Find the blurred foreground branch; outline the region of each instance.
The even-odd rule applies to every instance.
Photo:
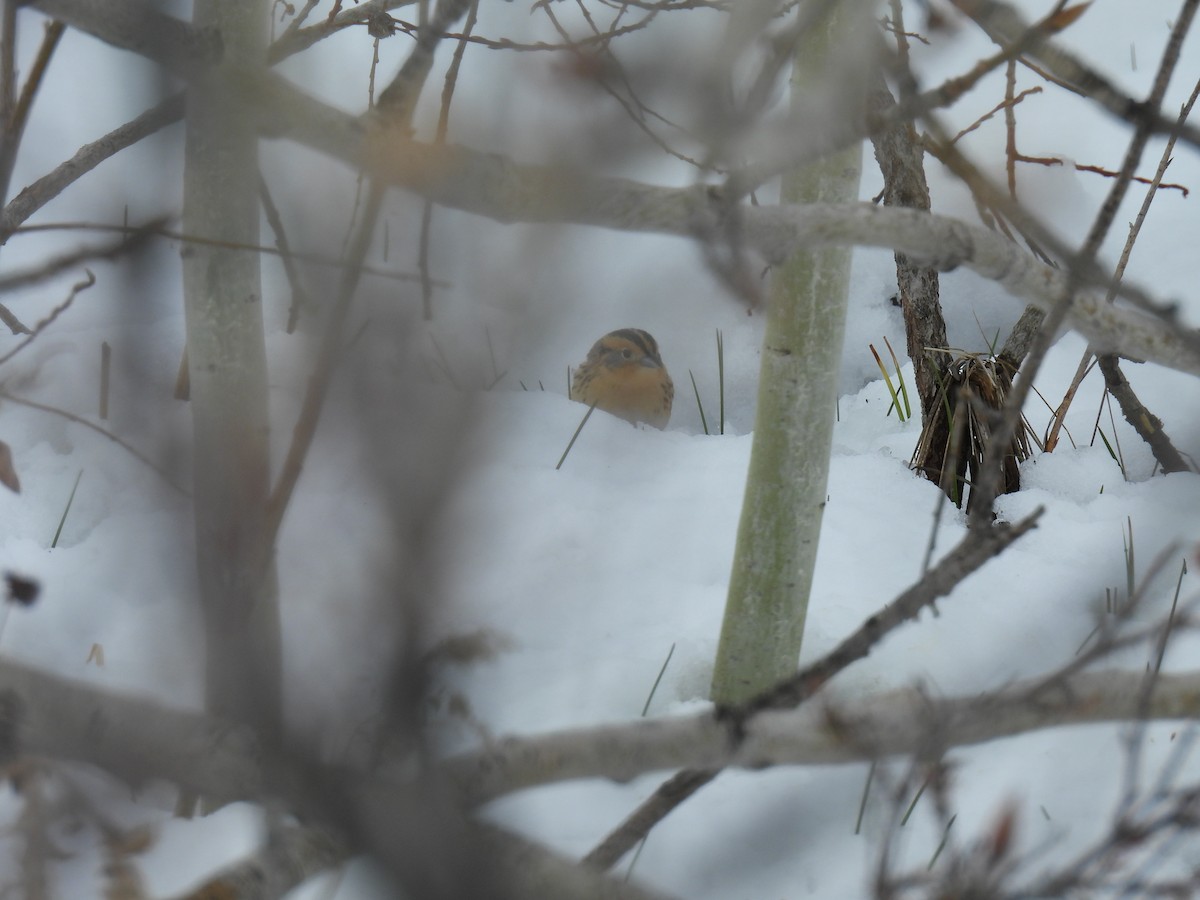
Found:
[[[1140,671],[1113,670],[1022,680],[994,693],[938,699],[912,687],[844,701],[834,697],[793,710],[763,711],[745,723],[745,739],[734,748],[725,726],[708,713],[505,738],[486,748],[454,756],[438,766],[469,807],[516,791],[581,778],[600,777],[623,782],[644,773],[682,767],[746,767],[847,764],[913,753],[927,745],[933,724],[947,747],[966,746],[1054,727],[1137,720],[1171,720],[1200,718],[1200,671],[1158,675],[1148,703],[1143,705],[1147,674]],[[266,758],[252,730],[204,714],[173,709],[152,700],[116,694],[14,662],[0,661],[0,696],[10,697],[6,755],[32,754],[92,763],[135,786],[159,777],[222,802],[258,798],[287,787],[287,767]],[[398,798],[404,785],[388,777],[363,775],[356,782],[365,795],[381,789]]]
[[[889,248],[907,254],[915,263],[945,272],[962,265],[997,283],[1018,298],[1048,311],[1068,288],[1073,299],[1065,320],[1102,352],[1116,352],[1200,375],[1200,335],[1179,325],[1175,306],[1159,303],[1146,293],[1123,284],[1119,293],[1152,313],[1108,307],[1091,289],[1109,286],[1107,280],[1068,285],[1068,275],[1033,260],[1002,236],[961,222],[915,210],[878,209],[863,205],[762,207],[735,205],[740,225],[722,228],[730,207],[720,190],[709,186],[673,189],[550,166],[523,166],[496,154],[480,153],[459,146],[412,141],[314,100],[274,73],[235,71],[227,93],[254,108],[262,135],[293,139],[356,168],[364,167],[381,182],[406,188],[437,203],[504,222],[568,222],[627,230],[692,236],[737,233],[746,246],[776,265],[801,247],[855,244]],[[145,21],[125,34],[104,15],[113,4],[36,0],[31,4],[113,44],[144,53]],[[206,44],[205,35],[182,34],[175,19],[154,27],[175,37],[182,54]],[[1177,132],[1188,141],[1193,133],[1155,113],[1151,127]],[[193,65],[174,66],[183,77],[199,77]],[[1155,112],[1138,108],[1138,122]],[[147,12],[146,22],[170,18]]]

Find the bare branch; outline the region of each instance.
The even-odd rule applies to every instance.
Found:
[[[30,0],[28,6],[114,46],[134,52],[156,62],[173,73],[188,77],[196,75],[219,60],[223,53],[220,36],[213,32],[198,32],[185,22],[159,12],[159,4],[146,0]]]
[[[73,286],[68,296],[62,303],[55,307],[47,317],[39,322],[26,338],[6,354],[0,355],[0,365],[4,364],[29,345],[65,311],[69,308],[78,294],[94,285],[96,280],[94,276],[90,270],[85,270],[87,277],[85,281],[77,283]]]
[[[80,222],[53,222],[17,228],[17,235],[57,230],[71,230],[113,232],[128,235],[147,234],[181,242],[239,250],[276,256],[284,256],[284,251],[280,247],[245,243],[198,236],[164,227],[111,225],[102,223]],[[347,264],[344,259],[319,253],[290,249],[286,252],[292,259],[334,268],[345,268]],[[363,274],[399,281],[418,281],[421,277],[415,273],[362,265]],[[449,287],[448,281],[434,278],[431,283],[439,287]]]
[[[68,160],[25,188],[0,211],[0,243],[4,243],[28,217],[60,194],[64,189],[105,160],[160,129],[181,119],[184,111],[184,95],[179,93],[97,140],[82,147]]]
[[[31,330],[26,326],[4,305],[0,303],[0,323],[3,323],[14,335],[25,334],[30,334]]]
[[[421,278],[423,319],[432,320],[433,283],[430,273],[430,249],[433,213],[433,203],[427,200],[423,205],[418,250],[418,268]],[[455,48],[450,65],[444,78],[439,114],[434,139],[434,143],[444,143],[448,131],[450,110],[467,44],[461,41]],[[478,12],[478,0],[471,1],[463,29],[465,34],[471,34],[477,22]]]
[[[323,39],[348,27],[364,24],[372,17],[396,8],[412,5],[418,0],[366,0],[336,14],[331,21],[327,19],[318,24],[298,30],[289,29],[268,48],[267,60],[269,65],[273,65],[294,54],[302,51]]]
[[[1125,417],[1151,448],[1156,458],[1166,472],[1187,471],[1188,467],[1163,429],[1161,420],[1145,408],[1122,372],[1115,353],[1100,353],[1098,360],[1107,388],[1117,400]],[[1142,122],[1137,125],[1116,180],[1094,222],[1080,254],[1085,260],[1094,259],[1128,190],[1150,137],[1149,124]],[[1173,72],[1178,62],[1181,46],[1190,29],[1199,3],[1194,0],[1186,0],[1173,27],[1160,61],[1147,103],[1156,109],[1160,108]],[[1111,303],[1115,296],[1133,247],[1168,164],[1177,137],[1173,133],[1169,138],[1155,175],[1126,241],[1106,298]],[[1088,359],[1097,351],[1089,345],[1078,367],[1076,378],[1056,416],[1048,435],[1048,443],[1053,444],[1075,388],[1086,372]],[[1040,312],[1027,309],[1018,325],[1027,332],[1040,321]],[[1200,89],[1200,82],[1179,114],[1178,125],[1184,124]]]
[[[439,766],[467,805],[473,806],[521,789],[581,778],[601,777],[623,782],[643,773],[683,766],[759,768],[772,765],[838,765],[912,753],[927,743],[930,722],[936,722],[947,747],[967,746],[1047,728],[1134,720],[1144,712],[1152,720],[1193,719],[1200,715],[1200,671],[1159,675],[1144,709],[1145,672],[1112,670],[1057,678],[1037,677],[1015,683],[993,694],[938,699],[911,688],[853,700],[835,698],[795,710],[762,712],[746,723],[745,740],[733,747],[724,728],[708,713],[507,738],[487,748],[454,756]],[[6,660],[0,660],[0,692],[19,699],[14,731],[20,752],[89,762],[135,785],[156,777],[193,788],[219,802],[264,797],[268,768],[274,771],[272,783],[283,787],[288,773],[266,760],[251,730],[198,713],[172,709],[154,701],[116,694]],[[359,783],[364,792],[399,789],[380,775]]]
[[[470,4],[470,0],[439,0],[436,10],[431,21],[420,29],[416,45],[393,80],[380,94],[377,108],[394,121],[402,121],[405,127],[409,128],[413,111],[432,67],[435,50],[445,36],[446,29],[465,14]]]
[[[275,237],[275,241],[288,283],[292,293],[292,300],[289,308],[286,331],[290,334],[294,332],[302,308],[311,302],[295,264],[295,256],[290,246],[282,219],[272,197],[266,181],[260,169],[259,176],[259,184],[260,198],[266,220]]]
[[[34,98],[41,84],[53,53],[65,29],[61,22],[52,21],[47,23],[42,43],[18,98],[3,122],[3,132],[0,136],[0,199],[7,196],[16,155],[31,111]],[[10,8],[14,8],[16,4],[9,4]]]
[[[278,478],[267,499],[263,531],[265,546],[274,547],[283,518],[289,505],[315,434],[335,366],[341,350],[341,339],[362,271],[361,263],[365,257],[380,214],[383,192],[378,186],[371,185],[363,218],[353,236],[335,303],[327,323],[315,365],[308,382],[302,406]]]
[[[1163,115],[1155,105],[1147,101],[1138,101],[1121,92],[1114,84],[1051,40],[1049,31],[1028,26],[1012,5],[996,0],[952,0],[954,4],[979,24],[994,40],[1004,45],[1022,44],[1022,50],[1063,81],[1076,86],[1085,95],[1115,116],[1133,125],[1147,128],[1151,134],[1177,134],[1187,143],[1200,147],[1200,130],[1189,126],[1182,126]]]
[[[342,842],[324,830],[293,822],[278,821],[269,826],[265,842],[247,857],[207,879],[202,886],[174,900],[198,900],[209,897],[219,897],[225,900],[264,900],[279,897],[305,880],[345,862],[350,851]]]
[[[1102,354],[1097,359],[1098,365],[1104,377],[1107,390],[1117,400],[1125,419],[1150,447],[1158,464],[1165,473],[1191,471],[1192,467],[1186,462],[1165,431],[1161,420],[1141,402],[1123,372],[1116,356],[1112,354]]]
[[[474,806],[518,790],[583,778],[604,777],[621,783],[648,772],[685,766],[703,768],[854,764],[886,757],[916,754],[927,746],[932,722],[947,747],[969,746],[1049,728],[1136,720],[1141,714],[1140,702],[1146,679],[1144,671],[1110,671],[1077,674],[1058,681],[1047,691],[1045,676],[1016,682],[995,693],[937,699],[920,690],[905,688],[851,700],[832,697],[796,710],[763,712],[747,723],[746,739],[735,748],[709,714],[640,721],[504,739],[487,748],[452,757],[442,767],[462,792],[465,802]],[[1159,676],[1149,707],[1150,720],[1190,719],[1200,713],[1200,671]]]
[[[51,279],[66,270],[91,260],[112,260],[136,251],[144,244],[148,235],[162,225],[156,221],[133,230],[127,237],[100,245],[83,247],[50,260],[40,265],[18,271],[0,278],[0,294]]]

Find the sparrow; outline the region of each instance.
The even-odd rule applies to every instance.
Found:
[[[664,365],[655,339],[645,330],[624,328],[606,334],[593,345],[584,361],[575,371],[570,390],[571,399],[603,410],[635,424],[641,421],[663,430],[669,421],[674,393],[673,383]]]

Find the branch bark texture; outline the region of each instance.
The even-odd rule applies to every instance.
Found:
[[[937,722],[946,747],[968,746],[1048,728],[1147,719],[1157,721],[1200,718],[1200,670],[1159,675],[1145,706],[1146,672],[1111,670],[1016,682],[993,694],[935,698],[909,687],[862,698],[842,698],[832,691],[823,701],[794,710],[767,710],[746,723],[745,740],[735,747],[711,713],[630,722],[501,739],[484,748],[450,757],[439,765],[466,805],[478,805],[526,788],[596,777],[625,782],[644,773],[687,767],[703,768],[849,764],[910,753],[925,746],[931,722]],[[153,700],[115,693],[14,662],[0,660],[0,751],[86,762],[137,786],[159,778],[220,801],[260,800],[284,780],[251,728],[200,712],[175,709]],[[364,793],[386,788],[388,780],[376,774],[361,782]]]
[[[939,365],[944,361],[935,351],[947,347],[946,326],[941,307],[939,278],[936,270],[915,264],[904,252],[896,251],[895,256],[899,299],[904,317],[908,356],[912,361],[923,421],[927,420],[940,398]],[[931,203],[924,167],[924,149],[912,123],[905,122],[873,137],[876,158],[884,178],[884,203],[888,206],[930,211]],[[895,101],[881,76],[872,92],[872,105],[878,114],[895,106]],[[940,478],[929,474],[929,479],[939,484]]]

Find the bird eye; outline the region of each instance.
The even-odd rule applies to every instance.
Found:
[[[633,355],[632,351],[628,348],[624,348],[621,352],[624,359],[631,359]]]

